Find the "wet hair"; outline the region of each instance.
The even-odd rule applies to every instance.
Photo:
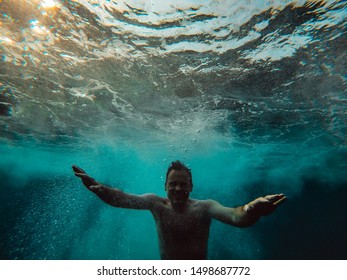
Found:
[[[173,170],[180,171],[186,171],[188,174],[191,186],[192,188],[193,186],[192,178],[191,169],[186,166],[181,162],[177,160],[178,161],[171,162],[171,163],[168,168],[166,175],[166,180],[165,185],[166,185],[169,173]]]

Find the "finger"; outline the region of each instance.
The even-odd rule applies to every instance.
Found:
[[[76,176],[82,179],[83,180],[87,180],[93,183],[97,182],[95,180],[95,179],[86,174],[83,169],[79,168],[75,166],[74,165],[75,176]]]
[[[82,176],[78,176],[77,174],[77,176],[81,178],[84,184],[93,185],[93,184],[96,185],[97,183],[94,178],[87,176],[86,177],[83,173]]]
[[[280,199],[284,197],[284,195],[282,194],[276,194],[272,195],[268,195],[264,197],[266,199],[272,203],[273,203]]]
[[[82,179],[86,179],[95,180],[93,178],[88,175],[84,173],[75,173],[76,176],[82,178]]]
[[[75,173],[86,173],[84,170],[74,165],[72,167]]]
[[[276,206],[280,204],[286,200],[287,198],[288,197],[284,196],[282,197],[276,201],[274,202],[273,203],[274,206]]]
[[[90,187],[89,185],[89,190],[94,191],[99,190],[101,186],[99,185],[91,185]]]

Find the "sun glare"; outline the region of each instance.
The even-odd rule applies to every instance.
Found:
[[[0,37],[0,42],[9,43],[7,44],[12,44],[13,42],[13,40],[7,37]]]
[[[39,21],[37,20],[31,20],[30,23],[30,27],[35,33],[43,35],[43,34],[47,34],[49,32],[46,28],[46,27],[40,25]]]
[[[42,0],[41,6],[44,8],[54,8],[59,6],[60,5],[53,0]]]

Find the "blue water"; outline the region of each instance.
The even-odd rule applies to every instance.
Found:
[[[80,166],[99,181],[131,193],[141,194],[149,192],[164,196],[164,177],[170,161],[181,160],[192,169],[194,185],[192,197],[199,199],[212,198],[227,206],[239,206],[261,195],[284,192],[289,199],[274,213],[262,219],[254,226],[244,229],[228,226],[216,221],[212,223],[209,245],[209,259],[346,259],[347,212],[346,85],[346,1],[225,1],[186,1],[182,2],[160,1],[5,1],[0,2],[0,223],[0,259],[160,259],[154,222],[149,212],[113,208],[105,204],[87,190],[70,169],[73,164]]]

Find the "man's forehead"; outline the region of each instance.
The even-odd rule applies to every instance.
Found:
[[[189,175],[187,171],[185,170],[171,170],[169,174],[168,173],[168,178],[169,180],[176,179],[174,180],[181,179],[185,179],[183,180],[189,179]]]

